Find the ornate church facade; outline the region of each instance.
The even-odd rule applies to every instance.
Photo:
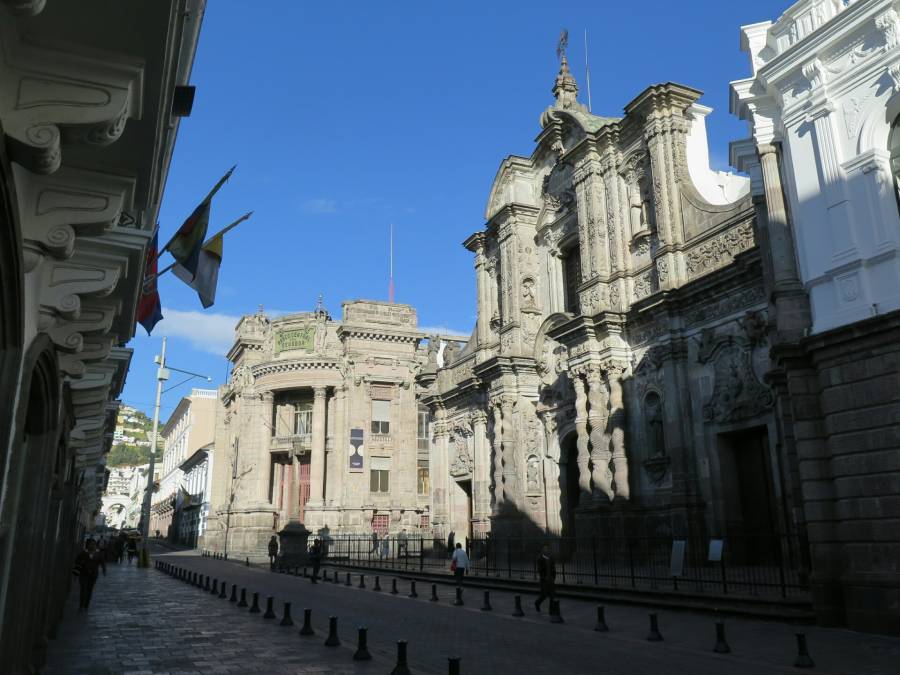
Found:
[[[796,497],[790,458],[785,456],[773,392],[763,379],[769,367],[770,291],[760,244],[766,239],[766,206],[758,180],[709,170],[704,118],[711,110],[697,103],[702,92],[673,83],[650,86],[626,106],[623,118],[594,116],[577,99],[578,88],[563,53],[553,92],[556,102],[543,113],[535,149],[529,157],[511,156],[502,162],[490,192],[485,226],[464,242],[475,258],[478,302],[477,324],[470,343],[458,354],[445,355],[443,368],[419,374],[420,396],[433,412],[433,519],[435,534],[585,535],[614,534],[737,536],[791,531]],[[732,147],[734,165],[758,174],[758,155],[751,143]]]

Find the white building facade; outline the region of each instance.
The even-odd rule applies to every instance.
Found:
[[[812,599],[820,622],[900,635],[899,513],[895,505],[900,485],[900,219],[897,189],[900,158],[900,4],[897,0],[803,0],[790,6],[778,20],[746,25],[741,30],[741,48],[749,54],[751,77],[732,82],[732,112],[749,121],[752,141],[732,145],[733,149],[754,145],[759,158],[744,164],[754,177],[755,193],[764,194],[768,212],[765,256],[773,282],[772,297],[777,319],[771,353],[775,366],[766,376],[774,387],[785,440],[784,452],[797,467],[794,479],[803,507],[796,515],[809,539]]]

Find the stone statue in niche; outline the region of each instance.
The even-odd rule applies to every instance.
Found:
[[[646,396],[644,400],[644,416],[647,432],[647,437],[646,439],[650,456],[662,456],[666,454],[663,420],[663,414],[660,396],[655,392],[650,391]]]
[[[522,289],[523,308],[534,308],[536,305],[536,294],[535,281],[531,277],[527,277],[523,280]]]
[[[526,469],[526,491],[530,493],[541,492],[540,475],[540,459],[535,455],[530,455],[527,460]]]
[[[443,351],[443,364],[445,368],[451,365],[456,361],[457,355],[457,344],[452,341],[447,341]]]

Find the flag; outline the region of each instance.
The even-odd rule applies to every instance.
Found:
[[[197,264],[193,275],[186,265],[176,264],[173,268],[174,274],[197,292],[204,309],[214,305],[219,269],[223,254],[224,231],[218,233],[204,244],[199,252]]]
[[[154,234],[148,247],[145,265],[145,271],[137,311],[137,320],[145,329],[149,336],[154,327],[163,317],[161,310],[161,305],[157,287],[158,255],[158,228]]]
[[[208,196],[184,222],[166,248],[181,266],[190,274],[191,280],[196,274],[201,250],[207,231],[210,213],[211,200]]]

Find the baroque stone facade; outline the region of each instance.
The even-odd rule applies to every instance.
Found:
[[[768,368],[770,313],[759,248],[759,202],[752,197],[750,179],[708,169],[704,118],[711,111],[697,103],[699,91],[673,83],[651,86],[626,106],[623,118],[593,116],[577,99],[577,85],[564,56],[553,91],[557,101],[542,114],[537,146],[530,157],[511,156],[502,162],[489,196],[485,226],[464,242],[475,257],[479,314],[472,341],[434,374],[422,373],[418,380],[435,419],[432,464],[435,536],[493,533],[579,535],[595,533],[747,535],[789,531],[793,524],[788,505],[795,499],[788,469],[778,452],[781,445],[772,391],[762,380]]]
[[[426,350],[426,336],[418,330],[415,309],[407,305],[370,301],[344,302],[342,321],[334,321],[321,305],[314,311],[271,319],[262,312],[243,317],[236,328],[235,342],[228,356],[233,365],[228,384],[221,389],[217,426],[212,513],[202,547],[238,555],[264,557],[270,535],[301,524],[316,534],[429,532],[431,500],[428,488],[428,411],[420,411],[414,378],[436,358],[436,349]]]

